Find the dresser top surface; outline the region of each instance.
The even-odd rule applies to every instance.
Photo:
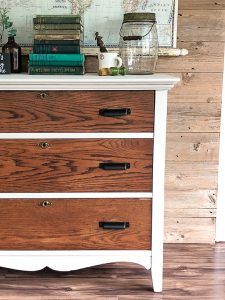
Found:
[[[144,75],[109,76],[98,76],[97,74],[75,75],[77,76],[69,75],[38,75],[18,74],[0,75],[0,90],[70,90],[168,90],[181,80],[179,78],[164,74]]]

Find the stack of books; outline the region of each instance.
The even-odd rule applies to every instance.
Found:
[[[81,16],[68,15],[64,16],[60,15],[40,15],[33,18],[34,34],[34,42],[33,53],[29,57],[29,74],[33,75],[44,74],[59,74],[84,75],[84,66],[85,56],[80,53],[80,46],[82,39],[82,31]]]

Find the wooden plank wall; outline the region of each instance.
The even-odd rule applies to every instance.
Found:
[[[157,71],[175,74],[182,77],[181,83],[169,94],[168,120],[167,157],[166,167],[165,242],[189,242],[202,243],[206,242],[213,243],[215,238],[215,225],[216,203],[218,159],[221,103],[225,32],[225,0],[220,1],[200,0],[179,0],[178,43],[178,47],[188,49],[190,54],[186,57],[170,58],[160,58]]]

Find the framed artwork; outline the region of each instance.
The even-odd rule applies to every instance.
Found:
[[[152,12],[156,13],[159,41],[160,47],[176,47],[177,33],[178,0],[0,0],[0,13],[3,8],[6,8],[9,17],[12,21],[17,30],[17,42],[23,46],[31,46],[33,39],[33,25],[32,20],[35,15],[40,14],[56,15],[63,14],[81,14],[84,26],[84,46],[89,47],[96,46],[95,39],[95,32],[98,31],[103,38],[105,43],[109,47],[117,47],[119,42],[119,33],[123,19],[123,14],[129,12]],[[6,39],[6,32],[3,32],[2,44]],[[0,36],[1,34],[1,18],[0,20]]]

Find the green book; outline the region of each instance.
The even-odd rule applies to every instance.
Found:
[[[69,46],[73,45],[80,46],[80,41],[78,40],[34,40],[34,45],[51,45],[55,46],[55,45],[57,46],[62,45]]]
[[[84,64],[85,58],[84,54],[35,54],[33,53],[29,55],[29,65],[32,66],[83,66]]]
[[[81,16],[79,15],[38,15],[33,19],[33,23],[36,24],[80,24],[81,22]]]
[[[85,72],[84,67],[44,67],[46,66],[38,67],[34,67],[30,66],[29,69],[29,74],[32,75],[83,75]]]
[[[59,40],[57,41],[66,40],[81,40],[82,38],[80,34],[76,35],[78,34],[74,34],[68,35],[69,34],[63,35],[46,35],[42,34],[40,35],[34,35],[34,39],[37,40]]]
[[[34,24],[33,29],[36,30],[82,30],[82,28],[83,28],[81,24],[73,24],[67,23],[69,24]]]
[[[38,54],[56,54],[54,53],[61,54],[80,54],[80,46],[74,45],[53,45],[39,44],[33,46],[33,53]]]
[[[34,30],[33,33],[35,35],[77,35],[81,36],[82,32],[80,30],[76,30],[70,29],[72,30]]]

